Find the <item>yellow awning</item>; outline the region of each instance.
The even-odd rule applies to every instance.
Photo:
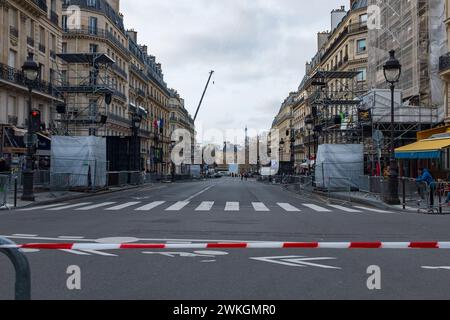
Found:
[[[422,140],[412,144],[399,148],[395,150],[397,160],[398,159],[433,159],[440,158],[441,152],[442,150],[450,147],[450,138],[445,138],[441,139],[432,139]]]

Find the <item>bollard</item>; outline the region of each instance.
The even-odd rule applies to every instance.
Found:
[[[403,205],[403,210],[406,210],[406,181],[403,177],[402,181],[402,185],[403,191],[402,189]]]
[[[17,186],[18,182],[17,181],[18,179],[16,175],[14,178],[14,208],[17,208],[17,199],[18,189],[18,184]]]
[[[27,259],[25,255],[18,249],[0,249],[0,253],[4,253],[9,259],[12,263],[14,267],[16,275],[15,284],[15,300],[31,300],[31,277],[29,264]],[[0,245],[16,245],[8,239],[2,238],[0,236]]]

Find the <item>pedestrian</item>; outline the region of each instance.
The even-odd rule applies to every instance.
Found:
[[[384,178],[388,178],[390,175],[390,166],[386,166],[383,172],[383,174]]]
[[[419,175],[416,181],[419,187],[419,192],[422,196],[423,198],[423,193],[424,189],[429,192],[430,209],[434,207],[434,193],[436,184],[434,179],[432,175],[429,170],[425,168],[421,168],[420,170],[419,168]]]

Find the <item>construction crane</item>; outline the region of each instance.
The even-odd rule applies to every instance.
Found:
[[[209,72],[209,77],[204,90],[200,101],[194,117],[194,122],[195,122],[198,115],[198,113],[200,109],[204,98],[208,88],[211,78],[215,71],[213,70]]]

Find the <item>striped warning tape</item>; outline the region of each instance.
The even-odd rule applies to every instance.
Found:
[[[10,245],[1,245],[0,249],[29,249],[52,250],[112,250],[135,249],[296,249],[294,248],[303,249],[450,249],[450,242],[279,242],[253,243],[211,243],[189,244],[160,244],[138,243],[115,244],[79,243],[37,243]]]

